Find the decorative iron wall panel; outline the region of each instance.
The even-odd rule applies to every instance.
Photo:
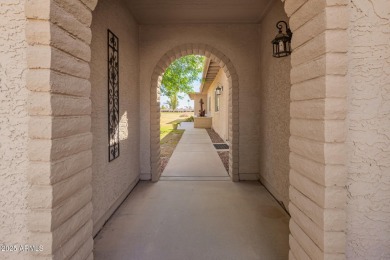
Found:
[[[108,129],[109,151],[109,162],[115,159],[120,156],[119,131],[119,40],[117,36],[108,29]]]

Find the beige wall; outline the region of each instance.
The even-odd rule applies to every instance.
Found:
[[[229,82],[225,72],[221,68],[217,75],[212,83],[209,88],[207,95],[207,100],[211,97],[211,105],[210,110],[206,110],[212,118],[212,127],[219,135],[223,140],[228,140],[228,118],[229,86]],[[217,112],[215,112],[215,90],[218,86],[222,86],[223,88],[222,94],[220,96],[220,110]]]
[[[255,177],[258,173],[258,140],[257,121],[252,119],[257,115],[258,94],[256,90],[258,85],[258,57],[253,54],[258,52],[257,44],[258,42],[257,25],[144,25],[140,27],[140,61],[141,117],[141,172],[145,178],[150,177],[150,96],[151,78],[156,65],[161,58],[169,51],[175,47],[187,43],[204,43],[212,46],[227,56],[231,61],[237,72],[239,81],[239,104],[240,122],[239,151],[240,165],[239,172],[242,174],[251,174]]]
[[[138,27],[125,5],[119,1],[100,0],[93,14],[92,33],[93,37],[91,47],[92,51],[91,72],[91,80],[92,88],[91,97],[92,101],[93,165],[93,177],[92,181],[93,189],[93,219],[95,232],[104,223],[118,204],[139,179],[139,99],[138,76],[139,71],[138,58]],[[107,29],[111,30],[119,38],[120,82],[120,157],[108,163],[107,116]]]
[[[350,83],[348,103],[348,150],[349,160],[348,169],[349,173],[347,187],[348,191],[347,214],[347,259],[390,259],[390,113],[390,51],[389,47],[390,37],[390,1],[376,1],[360,0],[351,2],[350,7],[351,13],[349,35],[350,46],[349,57],[349,79]]]
[[[264,185],[273,193],[273,195],[287,207],[289,198],[289,138],[290,134],[289,130],[290,116],[290,79],[291,61],[290,57],[280,58],[279,59],[272,57],[272,47],[271,42],[277,33],[276,23],[281,20],[288,22],[288,19],[283,8],[283,4],[279,1],[275,1],[264,18],[261,23],[260,32],[261,37],[260,46],[260,54],[261,96],[259,104],[260,108],[259,119],[260,134],[259,155],[259,164],[261,180]]]
[[[28,93],[25,80],[27,67],[26,54],[25,24],[24,1],[5,1],[0,4],[0,31],[2,32],[0,38],[0,245],[27,243],[28,232],[26,225],[27,214],[28,212],[26,199],[29,186],[26,177],[28,162],[27,148],[28,144],[28,115],[26,106]],[[0,259],[23,259],[23,257],[11,252],[0,252]]]

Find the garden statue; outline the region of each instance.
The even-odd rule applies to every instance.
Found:
[[[201,117],[205,117],[205,109],[203,109],[203,106],[204,102],[202,98],[201,98],[199,102],[201,106],[200,110],[199,111],[199,116]]]

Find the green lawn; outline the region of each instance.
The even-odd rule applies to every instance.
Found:
[[[185,131],[183,130],[174,130],[173,128],[173,124],[177,124],[187,120],[191,115],[191,113],[186,113],[166,112],[161,112],[160,121],[160,140],[163,140],[164,138],[165,137],[171,133],[182,133]]]
[[[171,156],[183,134],[185,130],[174,130],[172,123],[179,123],[184,121],[190,117],[192,113],[183,113],[165,112],[161,112],[160,125],[160,146],[161,170],[164,170]]]
[[[161,126],[160,124],[160,139],[161,141],[168,135],[172,133],[181,133],[185,131],[183,130],[174,130],[171,125]]]

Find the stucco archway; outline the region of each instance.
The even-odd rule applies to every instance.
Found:
[[[35,244],[42,244],[46,249],[45,256],[71,256],[77,253],[79,258],[91,258],[93,249],[91,211],[91,167],[90,94],[89,69],[92,13],[98,0],[69,0],[62,7],[54,1],[31,0],[26,2],[25,10],[27,19],[26,36],[29,45],[27,54],[28,66],[27,86],[30,91],[29,108],[29,178],[30,189],[28,202],[30,207],[28,229]],[[347,173],[345,167],[345,102],[347,85],[346,76],[348,42],[347,38],[348,18],[347,1],[303,1],[285,0],[285,10],[290,19],[290,25],[294,33],[291,78],[291,136],[290,141],[291,159],[290,212],[292,216],[290,224],[290,259],[343,259],[345,251],[345,181]],[[162,58],[158,64],[152,78],[151,95],[157,99],[151,109],[151,114],[158,115],[157,98],[157,87],[158,78],[171,61],[181,55],[181,49],[174,49]],[[213,58],[222,62],[233,76],[234,68],[229,66],[229,60],[215,49],[205,50]],[[158,151],[153,146],[151,159],[154,181],[158,175]],[[201,53],[198,46],[181,47],[186,54]],[[157,124],[153,129],[152,143],[156,142]],[[73,202],[64,207],[58,205],[65,200]],[[233,113],[233,132],[238,119]],[[238,97],[238,93],[233,93],[232,97]],[[82,192],[74,192],[81,187]],[[239,138],[232,137],[237,143]],[[232,92],[238,91],[234,86]]]
[[[163,73],[170,64],[175,60],[184,56],[193,54],[206,56],[219,64],[226,74],[229,80],[229,139],[231,143],[229,151],[229,175],[234,182],[239,180],[238,166],[239,162],[238,158],[239,140],[239,135],[238,131],[239,121],[238,114],[239,86],[238,75],[230,59],[218,50],[206,44],[196,43],[189,43],[177,46],[168,51],[158,62],[153,72],[151,80],[151,94],[150,115],[151,127],[150,132],[151,165],[152,181],[158,181],[161,174],[160,167],[160,132],[159,124],[160,116],[159,87]]]

